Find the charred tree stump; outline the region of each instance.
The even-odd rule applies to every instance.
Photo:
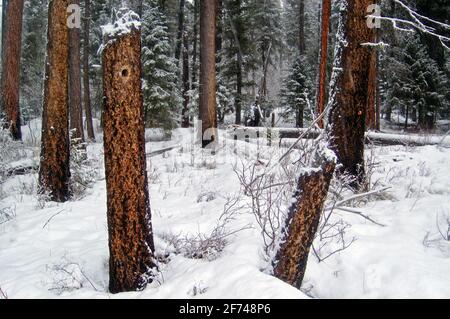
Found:
[[[335,168],[335,164],[334,160],[326,158],[320,168],[301,175],[298,181],[297,190],[295,196],[296,202],[291,208],[287,217],[283,231],[284,235],[283,242],[278,251],[274,263],[274,275],[278,278],[300,289],[305,274],[309,252],[317,230],[329,187]]]
[[[141,33],[137,21],[138,17],[131,11],[120,12],[120,19],[128,20],[129,32],[107,35],[105,47],[103,53],[103,70],[104,108],[103,115],[105,167],[107,190],[107,212],[110,256],[110,279],[109,288],[112,293],[141,290],[151,281],[150,271],[155,267],[153,255],[154,247],[149,200],[146,163],[143,101],[141,85]]]

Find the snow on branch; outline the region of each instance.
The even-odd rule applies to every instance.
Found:
[[[405,10],[411,19],[411,20],[404,19],[392,17],[385,17],[377,15],[368,15],[368,18],[372,18],[391,22],[394,28],[394,29],[405,32],[413,32],[418,31],[435,37],[439,39],[443,47],[450,51],[450,37],[443,35],[438,33],[438,29],[450,30],[450,25],[448,24],[437,21],[422,15],[418,13],[405,4],[400,0],[393,0],[398,4]]]

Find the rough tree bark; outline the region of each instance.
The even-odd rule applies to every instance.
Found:
[[[218,142],[217,127],[216,89],[216,68],[215,51],[217,4],[217,0],[201,1],[200,6],[200,93],[199,119],[202,121],[201,135],[202,147],[206,148],[209,144]]]
[[[193,35],[194,39],[193,40],[192,61],[191,87],[191,90],[195,90],[197,87],[197,71],[198,49],[198,26],[199,4],[199,0],[194,0],[194,12],[193,31]]]
[[[299,41],[298,45],[299,55],[300,57],[304,56],[305,52],[305,30],[304,32],[305,26],[305,9],[304,0],[299,0],[299,31],[298,35],[299,37],[298,41]],[[296,127],[300,128],[304,126],[304,115],[303,113],[304,111],[302,103],[299,103],[299,104],[296,116]]]
[[[70,154],[68,105],[68,76],[69,54],[69,30],[66,24],[68,16],[67,12],[68,0],[62,0],[58,1],[50,1],[48,11],[47,57],[45,74],[43,111],[42,124],[42,136],[39,178],[39,189],[40,193],[48,194],[51,200],[59,202],[67,201],[69,197],[69,188],[70,170],[69,166]]]
[[[90,42],[90,31],[91,13],[90,0],[84,0],[85,2],[84,32],[83,37],[83,90],[84,92],[83,97],[83,101],[86,119],[86,123],[88,139],[95,142],[95,135],[93,126],[92,111],[91,107],[90,90],[90,70],[89,66]]]
[[[335,163],[333,159],[324,157],[320,169],[301,175],[298,181],[296,195],[295,193],[296,202],[291,208],[285,222],[283,242],[276,255],[274,262],[274,275],[278,278],[300,289],[306,269],[309,252],[317,230],[329,187],[335,168]]]
[[[326,97],[327,73],[328,51],[328,37],[330,25],[331,7],[331,0],[322,0],[322,10],[321,33],[320,57],[319,76],[319,83],[317,97],[317,111],[319,115],[323,113],[325,109]],[[324,128],[324,121],[320,119],[319,124],[320,128]]]
[[[367,107],[366,118],[366,128],[372,130],[376,130],[377,126],[377,102],[378,80],[378,50],[374,48],[371,53],[370,60],[369,75]],[[378,40],[377,32],[374,33],[374,38],[369,42],[376,43]]]
[[[11,135],[14,140],[22,140],[19,98],[20,72],[21,41],[22,33],[22,24],[24,0],[14,0],[12,1],[3,1],[3,18],[2,41],[2,67],[1,90],[1,104],[6,116],[6,128],[10,130]]]
[[[83,118],[82,105],[81,69],[80,42],[80,29],[75,27],[73,28],[69,28],[69,100],[70,122],[70,129],[73,135],[71,137],[79,141],[84,142]],[[70,0],[69,4],[79,6],[80,2],[79,0]]]
[[[182,122],[182,128],[190,128],[189,103],[190,99],[189,92],[190,88],[189,77],[189,46],[187,33],[183,33],[183,45],[182,56],[183,70],[182,74],[183,90],[182,95],[183,93],[183,99]]]
[[[145,152],[144,113],[141,86],[141,32],[133,27],[130,32],[111,38],[103,52],[103,68],[104,112],[103,116],[105,168],[107,189],[107,212],[110,256],[110,279],[109,288],[112,293],[116,293],[143,289],[149,281],[149,271],[155,267],[153,257],[154,247],[149,200]]]
[[[179,0],[178,24],[177,42],[176,45],[175,53],[175,57],[178,63],[180,60],[181,52],[183,44],[184,21],[184,14],[185,0]]]
[[[330,126],[332,139],[331,146],[336,154],[341,167],[341,172],[354,177],[353,186],[358,189],[364,179],[364,140],[367,105],[369,95],[368,91],[370,74],[370,62],[374,48],[363,44],[374,40],[375,28],[369,28],[366,21],[367,8],[375,2],[374,0],[345,0],[346,5],[341,5],[340,22],[338,33],[338,42],[337,59],[335,63],[331,92]]]

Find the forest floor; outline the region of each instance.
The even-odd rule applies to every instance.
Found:
[[[269,275],[270,264],[265,256],[261,230],[248,204],[250,200],[244,196],[235,169],[253,146],[240,142],[219,150],[216,156],[211,156],[192,146],[193,133],[189,130],[176,130],[171,141],[147,142],[147,153],[173,146],[177,148],[148,158],[149,187],[156,252],[160,259],[160,272],[155,281],[142,292],[113,295],[108,294],[108,254],[106,208],[106,190],[101,142],[88,145],[88,156],[91,164],[88,173],[95,177],[91,186],[80,196],[64,204],[45,202],[36,195],[37,173],[8,178],[0,188],[0,288],[10,298],[310,298],[450,298],[450,243],[440,234],[447,232],[450,215],[450,149],[437,146],[411,147],[404,146],[372,147],[367,152],[368,161],[374,164],[370,173],[372,190],[390,187],[382,196],[373,196],[358,204],[357,209],[384,227],[352,213],[335,211],[332,218],[345,229],[344,237],[350,246],[321,262],[311,253],[302,290],[298,290]],[[39,149],[32,143],[40,129],[37,124],[24,135],[30,151],[22,162],[38,161]],[[322,249],[325,255],[341,244],[339,239]],[[316,238],[315,247],[321,247],[324,239]],[[226,135],[222,131],[221,139],[226,142]]]

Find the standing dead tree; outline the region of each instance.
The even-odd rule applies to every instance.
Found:
[[[275,260],[273,261],[274,271],[274,275],[278,278],[300,289],[305,274],[308,257],[319,223],[331,180],[335,169],[335,158],[326,151],[317,159],[319,167],[312,169],[306,169],[300,176],[297,183],[297,189],[294,196],[296,200],[295,204],[291,207],[286,219],[284,228],[282,242],[276,254]]]
[[[376,29],[367,25],[367,8],[375,3],[375,0],[340,0],[340,17],[337,35],[337,44],[335,60],[331,83],[330,103],[330,115],[331,147],[335,152],[341,167],[341,172],[356,178],[354,188],[359,188],[364,178],[364,139],[366,124],[367,103],[371,100],[369,91],[371,63],[374,47],[363,44],[370,43],[375,39]]]
[[[105,169],[107,189],[107,210],[110,257],[109,265],[110,269],[110,279],[109,288],[112,293],[144,289],[148,283],[152,281],[151,271],[155,268],[154,255],[154,247],[149,200],[145,148],[145,137],[144,114],[141,79],[141,37],[139,17],[133,12],[125,8],[118,11],[118,20],[104,28],[106,44],[103,51],[104,123],[104,141]]]

